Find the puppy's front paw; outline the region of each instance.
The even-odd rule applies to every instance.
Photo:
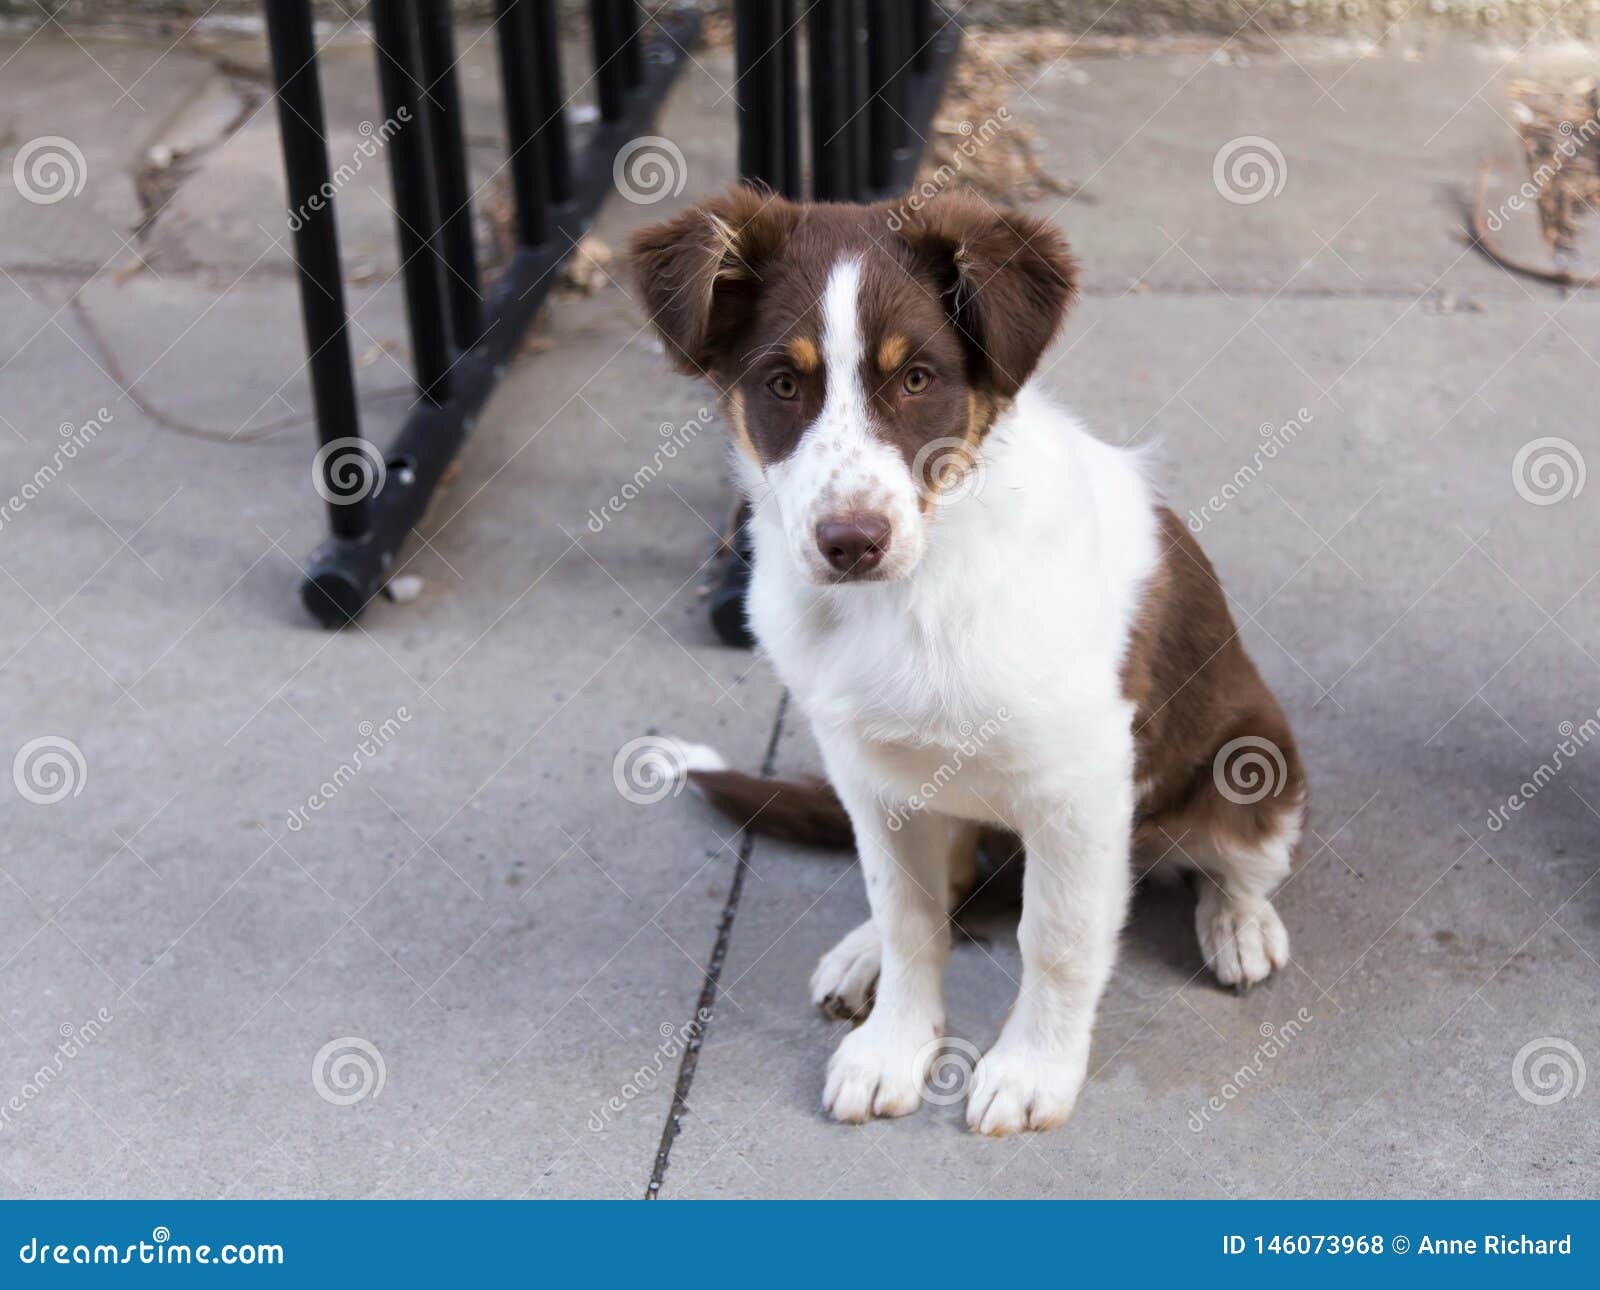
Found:
[[[1289,962],[1289,942],[1286,929],[1271,904],[1265,900],[1248,903],[1231,899],[1209,883],[1201,891],[1196,913],[1197,936],[1206,962],[1221,984],[1239,989],[1249,988]]]
[[[830,1060],[823,1098],[824,1109],[834,1120],[861,1124],[874,1116],[899,1117],[917,1110],[937,1029],[931,1026],[912,1032],[870,1020],[846,1036]]]
[[[823,956],[812,975],[810,986],[813,1003],[835,1018],[848,1019],[864,1017],[870,1012],[880,969],[881,940],[875,926],[869,921],[855,929]]]
[[[1008,1046],[1003,1040],[980,1061],[975,1071],[967,1109],[968,1128],[997,1138],[1025,1130],[1039,1131],[1057,1127],[1070,1116],[1087,1072],[1087,1053],[1075,1058],[1049,1055],[1024,1045]]]

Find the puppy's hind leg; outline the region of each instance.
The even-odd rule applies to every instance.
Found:
[[[1278,847],[1263,853],[1230,855],[1220,850],[1213,863],[1199,870],[1199,891],[1196,912],[1196,932],[1205,962],[1222,985],[1246,990],[1289,963],[1289,938],[1284,924],[1267,896],[1289,869],[1288,860],[1276,864]],[[1277,877],[1263,882],[1263,871],[1275,872]]]
[[[1181,819],[1155,822],[1187,866],[1195,870],[1198,895],[1196,914],[1197,939],[1206,964],[1222,985],[1245,990],[1288,964],[1290,956],[1288,933],[1269,897],[1289,873],[1298,849],[1305,813],[1304,787],[1297,784],[1284,801],[1243,805],[1224,800],[1192,806]]]

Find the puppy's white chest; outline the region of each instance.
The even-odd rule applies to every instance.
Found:
[[[976,692],[972,671],[942,637],[913,618],[886,616],[838,623],[797,672],[793,687],[814,723],[848,738],[888,795],[921,801],[939,797],[941,810],[976,818],[988,818],[1002,765],[1009,760],[1007,726],[1013,714],[1001,697]]]

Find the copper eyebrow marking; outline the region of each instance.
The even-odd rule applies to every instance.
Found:
[[[816,346],[811,340],[802,337],[792,340],[788,347],[789,356],[795,365],[801,372],[809,374],[816,371],[820,365],[820,356]]]
[[[890,372],[896,369],[905,361],[910,351],[910,344],[905,336],[896,334],[887,339],[880,348],[878,354],[878,364],[881,371]]]

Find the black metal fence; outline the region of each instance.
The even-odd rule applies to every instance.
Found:
[[[387,583],[394,561],[542,303],[556,273],[612,185],[612,163],[625,144],[645,131],[697,34],[697,9],[665,9],[647,36],[636,0],[590,0],[589,15],[600,122],[575,148],[562,87],[556,0],[499,0],[495,24],[517,228],[517,251],[486,296],[480,281],[449,0],[379,0],[369,6],[385,120],[402,124],[386,139],[417,402],[386,451],[376,446],[359,424],[310,0],[265,0],[319,444],[313,477],[327,505],[330,534],[310,558],[301,598],[318,621],[333,627],[354,620]],[[819,200],[868,200],[897,193],[910,182],[959,32],[933,0],[735,0],[740,175],[793,198],[803,196],[800,39],[807,37],[812,195]],[[747,560],[732,559],[725,586],[714,599],[713,620],[726,640],[740,640]]]
[[[591,0],[590,12],[601,119],[581,150],[574,148],[561,83],[555,0],[500,0],[496,18],[510,167],[517,219],[517,250],[486,297],[479,276],[449,0],[380,0],[369,7],[385,118],[399,123],[387,146],[418,401],[386,452],[373,444],[359,425],[310,0],[267,0],[266,8],[319,442],[314,476],[327,505],[331,535],[310,557],[301,597],[314,617],[332,627],[354,619],[384,586],[394,560],[540,306],[558,267],[582,233],[612,183],[612,158],[627,141],[645,130],[695,34],[698,18],[692,11],[662,15],[662,29],[646,49],[636,0]]]
[[[741,176],[794,199],[803,197],[800,52],[802,26],[806,37],[809,101],[811,197],[822,201],[870,201],[899,194],[909,185],[960,34],[958,25],[932,0],[735,0]]]

